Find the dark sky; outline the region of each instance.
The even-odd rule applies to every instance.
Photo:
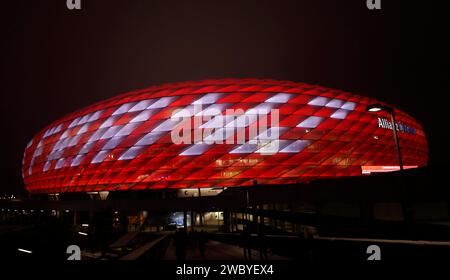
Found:
[[[155,1],[146,0],[120,1],[82,0],[82,11],[71,11],[66,8],[66,0],[10,0],[2,2],[0,21],[1,51],[1,74],[0,78],[1,102],[1,193],[24,189],[20,174],[21,159],[24,147],[34,134],[51,122],[74,110],[120,93],[161,83],[214,78],[272,78],[317,84],[376,98],[394,104],[412,115],[423,124],[428,136],[431,153],[431,164],[447,164],[449,152],[448,122],[449,86],[449,48],[444,40],[449,35],[444,24],[445,10],[431,6],[430,1],[382,1],[382,11],[367,10],[365,0],[252,1],[171,0]]]

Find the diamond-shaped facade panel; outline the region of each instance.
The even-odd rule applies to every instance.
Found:
[[[232,79],[167,84],[121,95],[77,111],[55,122],[37,134],[28,144],[25,150],[22,171],[26,188],[33,193],[143,189],[249,186],[256,180],[259,184],[286,184],[322,178],[363,175],[372,170],[396,170],[398,159],[389,116],[386,112],[366,112],[367,105],[375,103],[388,105],[375,100],[332,89],[294,82],[250,79]],[[415,167],[426,165],[428,161],[427,141],[421,125],[406,113],[395,110],[404,166]]]

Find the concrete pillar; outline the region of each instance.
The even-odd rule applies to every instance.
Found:
[[[191,211],[191,231],[194,231],[195,219],[194,211]]]
[[[227,211],[223,211],[224,223],[224,231],[226,232],[230,232],[230,212]]]

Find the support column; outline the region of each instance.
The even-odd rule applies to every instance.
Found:
[[[194,231],[195,219],[194,211],[191,211],[191,231]]]
[[[230,212],[227,211],[223,211],[224,221],[224,231],[226,232],[230,232]]]
[[[187,211],[184,211],[183,214],[183,225],[186,231],[187,229]]]

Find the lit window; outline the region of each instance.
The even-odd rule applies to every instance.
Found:
[[[118,160],[129,160],[133,159],[137,156],[139,155],[139,154],[143,148],[144,147],[131,147],[131,148],[126,151],[126,152],[122,154]]]
[[[324,118],[315,116],[311,116],[309,117],[300,123],[297,127],[310,128],[314,128],[318,126],[323,120],[323,119]]]
[[[222,95],[221,93],[209,93],[200,98],[194,102],[192,103],[195,104],[211,104],[216,102]]]
[[[279,93],[274,96],[271,97],[264,102],[279,103],[286,103],[292,98],[292,94],[284,93]]]
[[[324,106],[328,103],[329,99],[328,98],[319,96],[320,97],[315,97],[314,99],[309,102],[308,101],[308,105],[320,106]]]

